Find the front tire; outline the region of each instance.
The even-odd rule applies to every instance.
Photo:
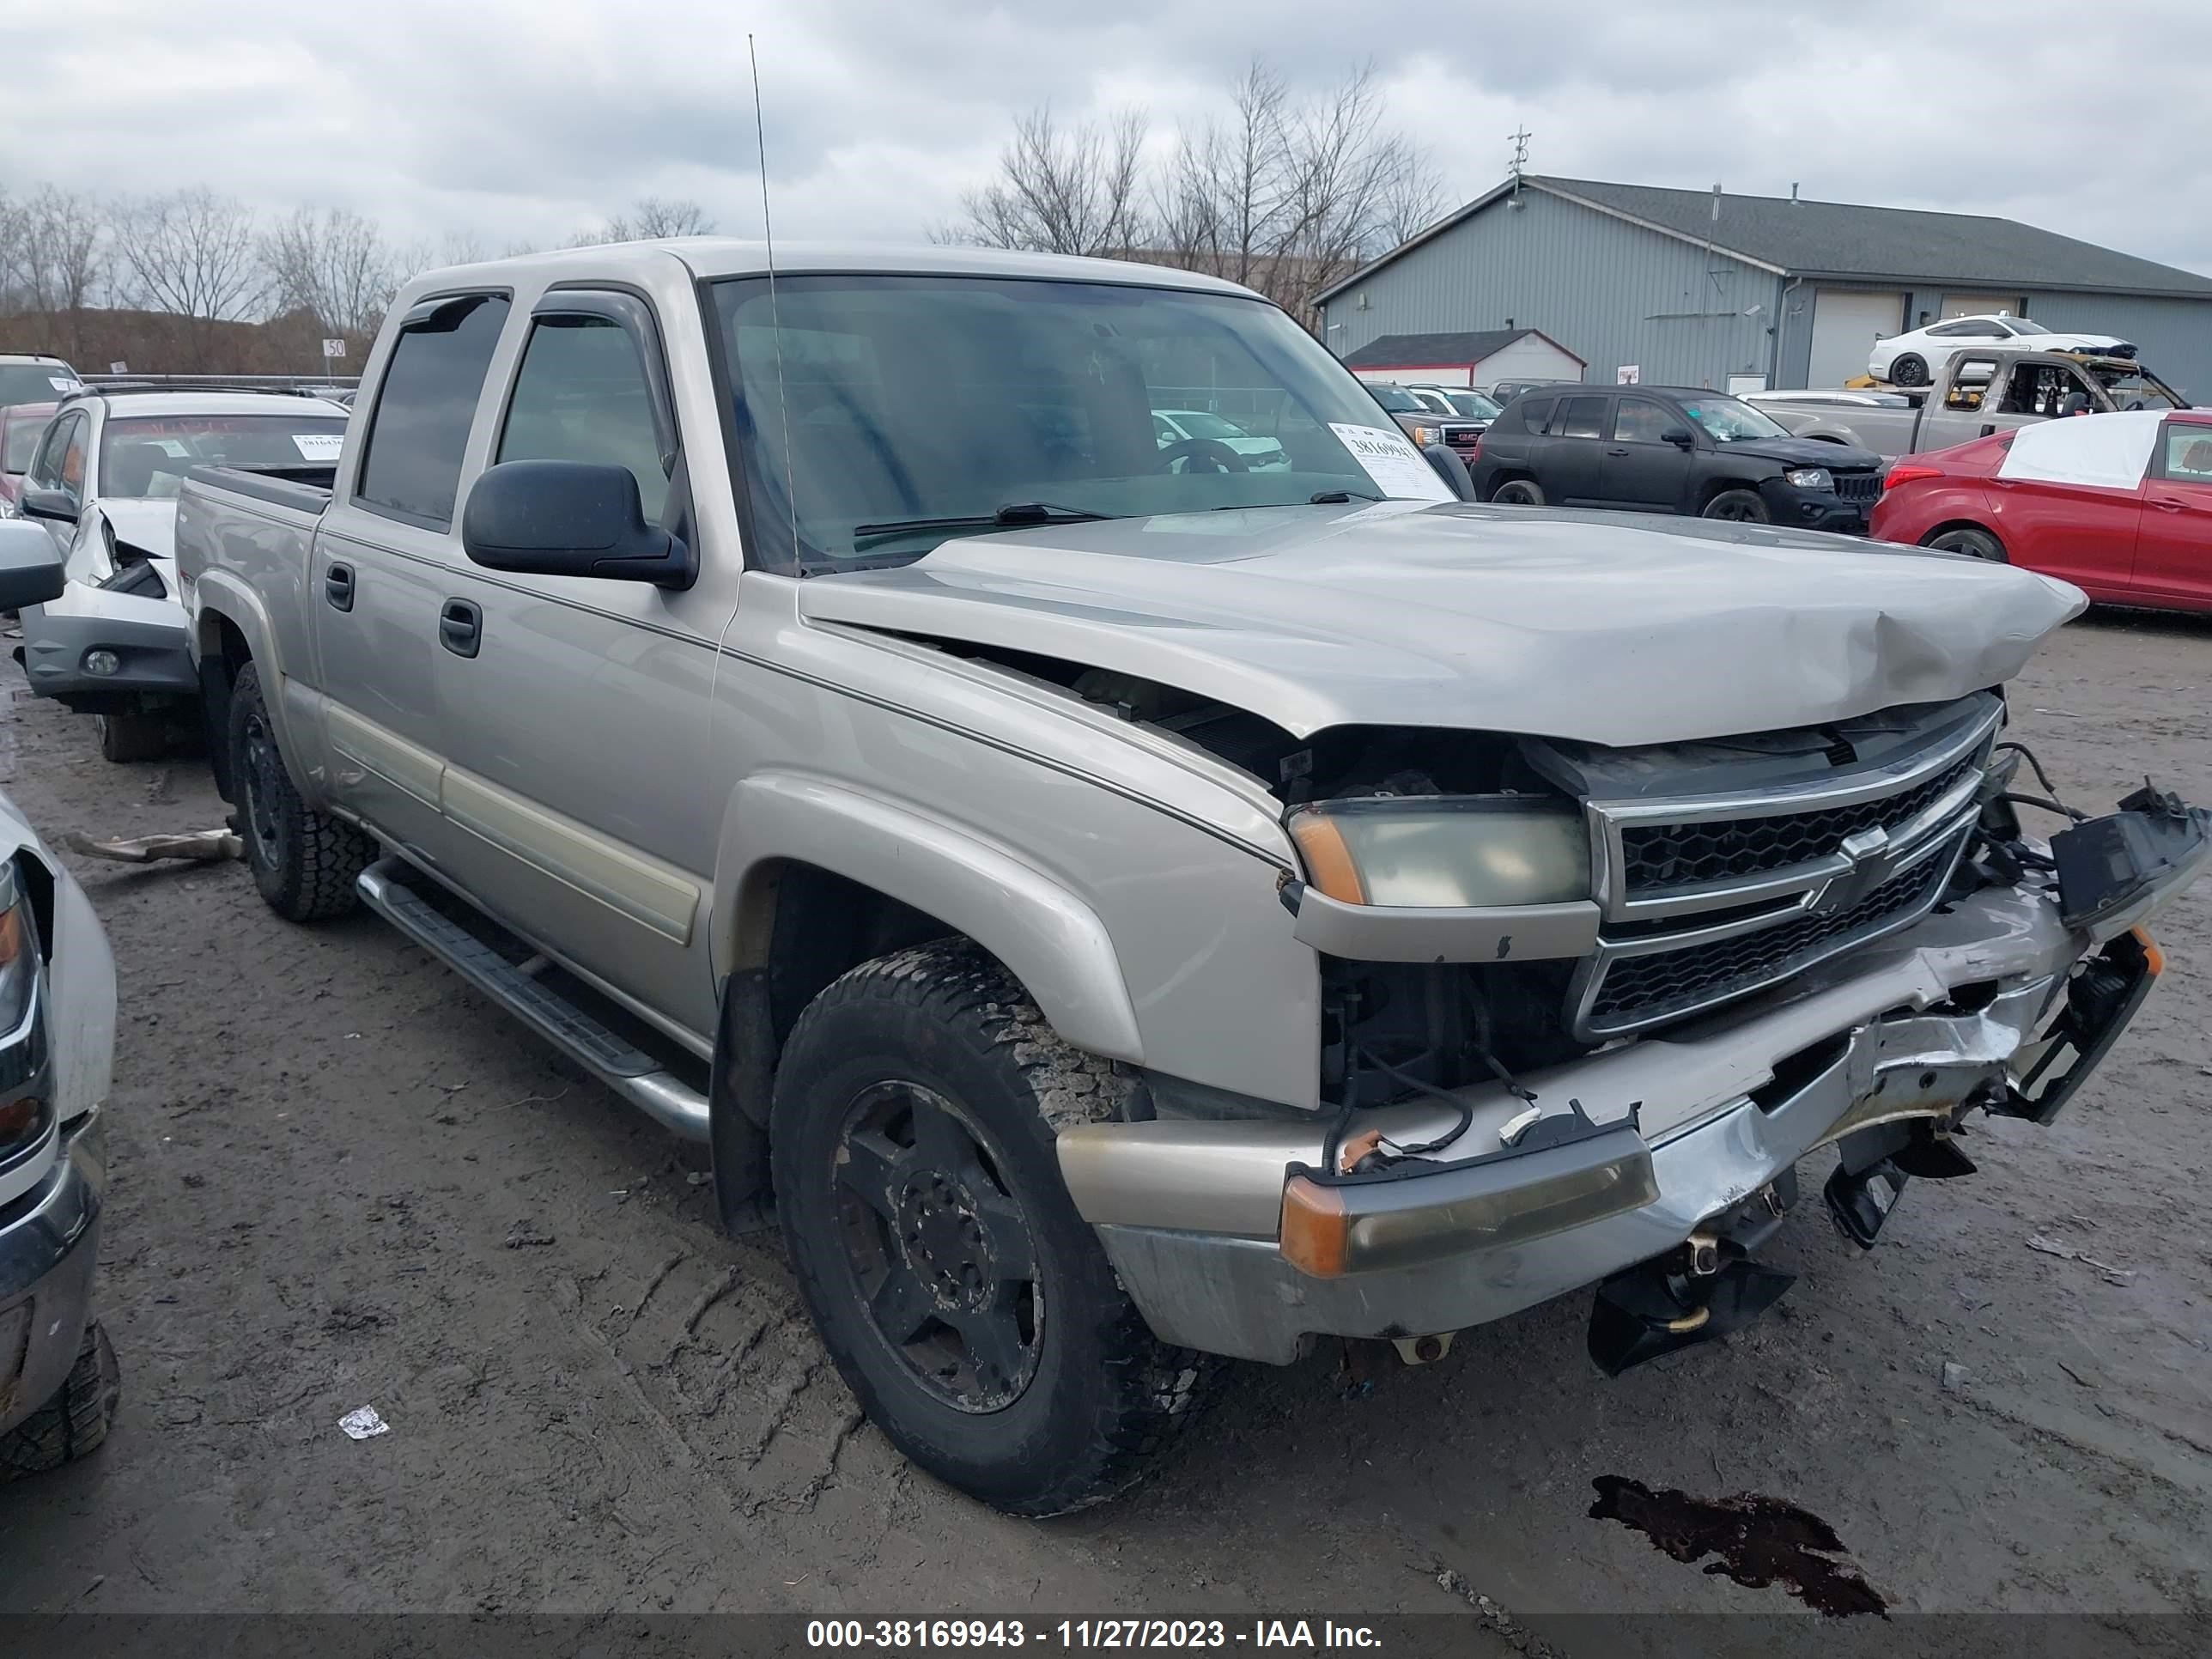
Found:
[[[246,859],[265,902],[289,921],[305,922],[337,917],[352,911],[357,901],[355,880],[377,854],[374,841],[353,825],[307,805],[285,769],[260,686],[257,664],[247,663],[240,671],[231,692],[228,734],[231,774],[238,791]]]
[[[1960,527],[1944,532],[1929,538],[1924,544],[1930,549],[1963,554],[1998,564],[2008,563],[2007,553],[2001,542],[1988,532],[1969,527]]]
[[[799,1286],[832,1360],[873,1422],[911,1462],[1009,1514],[1047,1516],[1098,1502],[1133,1484],[1194,1416],[1215,1362],[1156,1340],[1061,1182],[1054,1141],[1059,1127],[1114,1118],[1122,1089],[1109,1064],[1061,1042],[1006,970],[972,943],[951,939],[907,950],[856,967],[822,994],[801,1017],[780,1060],[769,1135],[777,1206]]]
[[[1911,354],[1905,354],[1897,358],[1891,366],[1890,383],[1902,386],[1915,387],[1928,385],[1929,378],[1928,367],[1923,357]]]
[[[105,1442],[121,1401],[119,1364],[102,1325],[94,1319],[87,1322],[74,1368],[56,1395],[13,1430],[0,1437],[0,1483],[56,1468],[89,1454]]]
[[[101,714],[95,716],[100,754],[110,763],[119,763],[160,759],[169,749],[169,726],[165,717],[139,714]]]
[[[1543,489],[1534,480],[1526,477],[1505,480],[1495,489],[1490,499],[1492,503],[1512,506],[1542,507],[1547,503]]]
[[[1771,513],[1763,498],[1754,490],[1737,489],[1722,491],[1705,504],[1701,515],[1706,519],[1737,522],[1764,524],[1771,522]]]

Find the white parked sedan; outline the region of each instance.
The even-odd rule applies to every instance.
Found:
[[[1908,386],[1928,385],[1933,372],[1959,351],[2001,344],[2027,349],[2094,352],[2111,356],[2132,356],[2137,349],[2133,343],[2114,337],[2051,331],[2027,318],[2003,313],[1954,319],[1880,340],[1874,347],[1868,374],[1875,380]]]
[[[1248,470],[1287,466],[1288,456],[1277,439],[1255,435],[1235,422],[1211,411],[1168,409],[1153,410],[1157,442],[1163,450],[1179,444],[1215,442],[1242,457]]]

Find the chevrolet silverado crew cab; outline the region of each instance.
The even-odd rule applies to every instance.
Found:
[[[1595,1284],[1589,1352],[1609,1371],[1737,1327],[1789,1282],[1754,1255],[1796,1195],[1799,1160],[1833,1146],[1827,1206],[1867,1245],[1911,1179],[1963,1176],[1972,1113],[2050,1118],[2106,1052],[2161,963],[2142,921],[2206,860],[2207,815],[2154,789],[2044,842],[2023,830],[2002,688],[2081,595],[2032,572],[1772,526],[1536,515],[1461,502],[1364,387],[1281,310],[1224,282],[1137,265],[949,248],[798,247],[693,240],[571,251],[436,272],[403,291],[374,350],[330,487],[210,468],[186,479],[176,533],[192,646],[253,878],[276,910],[306,922],[364,902],[643,1110],[708,1146],[728,1224],[774,1210],[823,1342],[869,1414],[915,1462],[1007,1510],[1048,1514],[1118,1490],[1190,1419],[1220,1356],[1288,1363],[1316,1338],[1389,1339],[1425,1360],[1462,1329]],[[1159,445],[1152,416],[1215,390],[1270,417],[1287,463],[1263,467],[1204,439]]]

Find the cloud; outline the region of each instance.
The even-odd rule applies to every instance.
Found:
[[[2087,12],[2049,0],[2024,0],[2001,11],[1876,0],[1846,8],[1778,9],[1760,0],[1708,0],[1693,11],[1647,6],[1520,8],[1279,0],[1124,0],[1115,7],[1011,6],[975,0],[830,0],[750,11],[694,0],[623,5],[573,0],[392,0],[337,13],[261,0],[191,9],[139,0],[85,0],[64,29],[0,22],[11,62],[0,115],[0,184],[135,193],[204,182],[270,210],[328,202],[376,216],[397,240],[467,234],[486,246],[558,238],[649,193],[696,198],[726,231],[757,233],[759,194],[745,28],[759,36],[776,227],[782,234],[911,240],[955,216],[960,194],[985,179],[1014,112],[1046,101],[1072,118],[1142,105],[1160,136],[1218,107],[1219,89],[1258,46],[1295,85],[1316,89],[1370,58],[1386,85],[1391,121],[1431,149],[1455,200],[1474,196],[1503,174],[1511,130],[1528,126],[1534,168],[1572,176],[1771,193],[1998,213],[2184,266],[2212,271],[2212,120],[2197,83],[2212,53],[2212,8],[2185,0]]]

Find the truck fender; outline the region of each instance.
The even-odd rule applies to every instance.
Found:
[[[757,914],[774,870],[788,861],[813,866],[884,893],[966,934],[999,959],[1030,994],[1056,1034],[1079,1048],[1133,1064],[1143,1060],[1137,1018],[1111,938],[1093,908],[1058,881],[973,832],[899,803],[868,796],[808,775],[781,771],[757,774],[738,784],[725,814],[712,918],[718,972],[740,973],[758,966],[768,948],[768,930]]]
[[[313,803],[323,796],[309,773],[309,759],[294,721],[294,696],[307,694],[304,687],[295,692],[277,650],[276,631],[259,593],[228,572],[219,568],[203,570],[195,582],[191,625],[187,633],[188,650],[206,688],[210,664],[219,664],[222,653],[218,622],[228,622],[243,638],[250,659],[258,667],[270,720],[287,771],[304,798]],[[209,699],[211,745],[221,746],[227,726],[228,700]],[[222,781],[226,769],[218,764],[216,775]]]

